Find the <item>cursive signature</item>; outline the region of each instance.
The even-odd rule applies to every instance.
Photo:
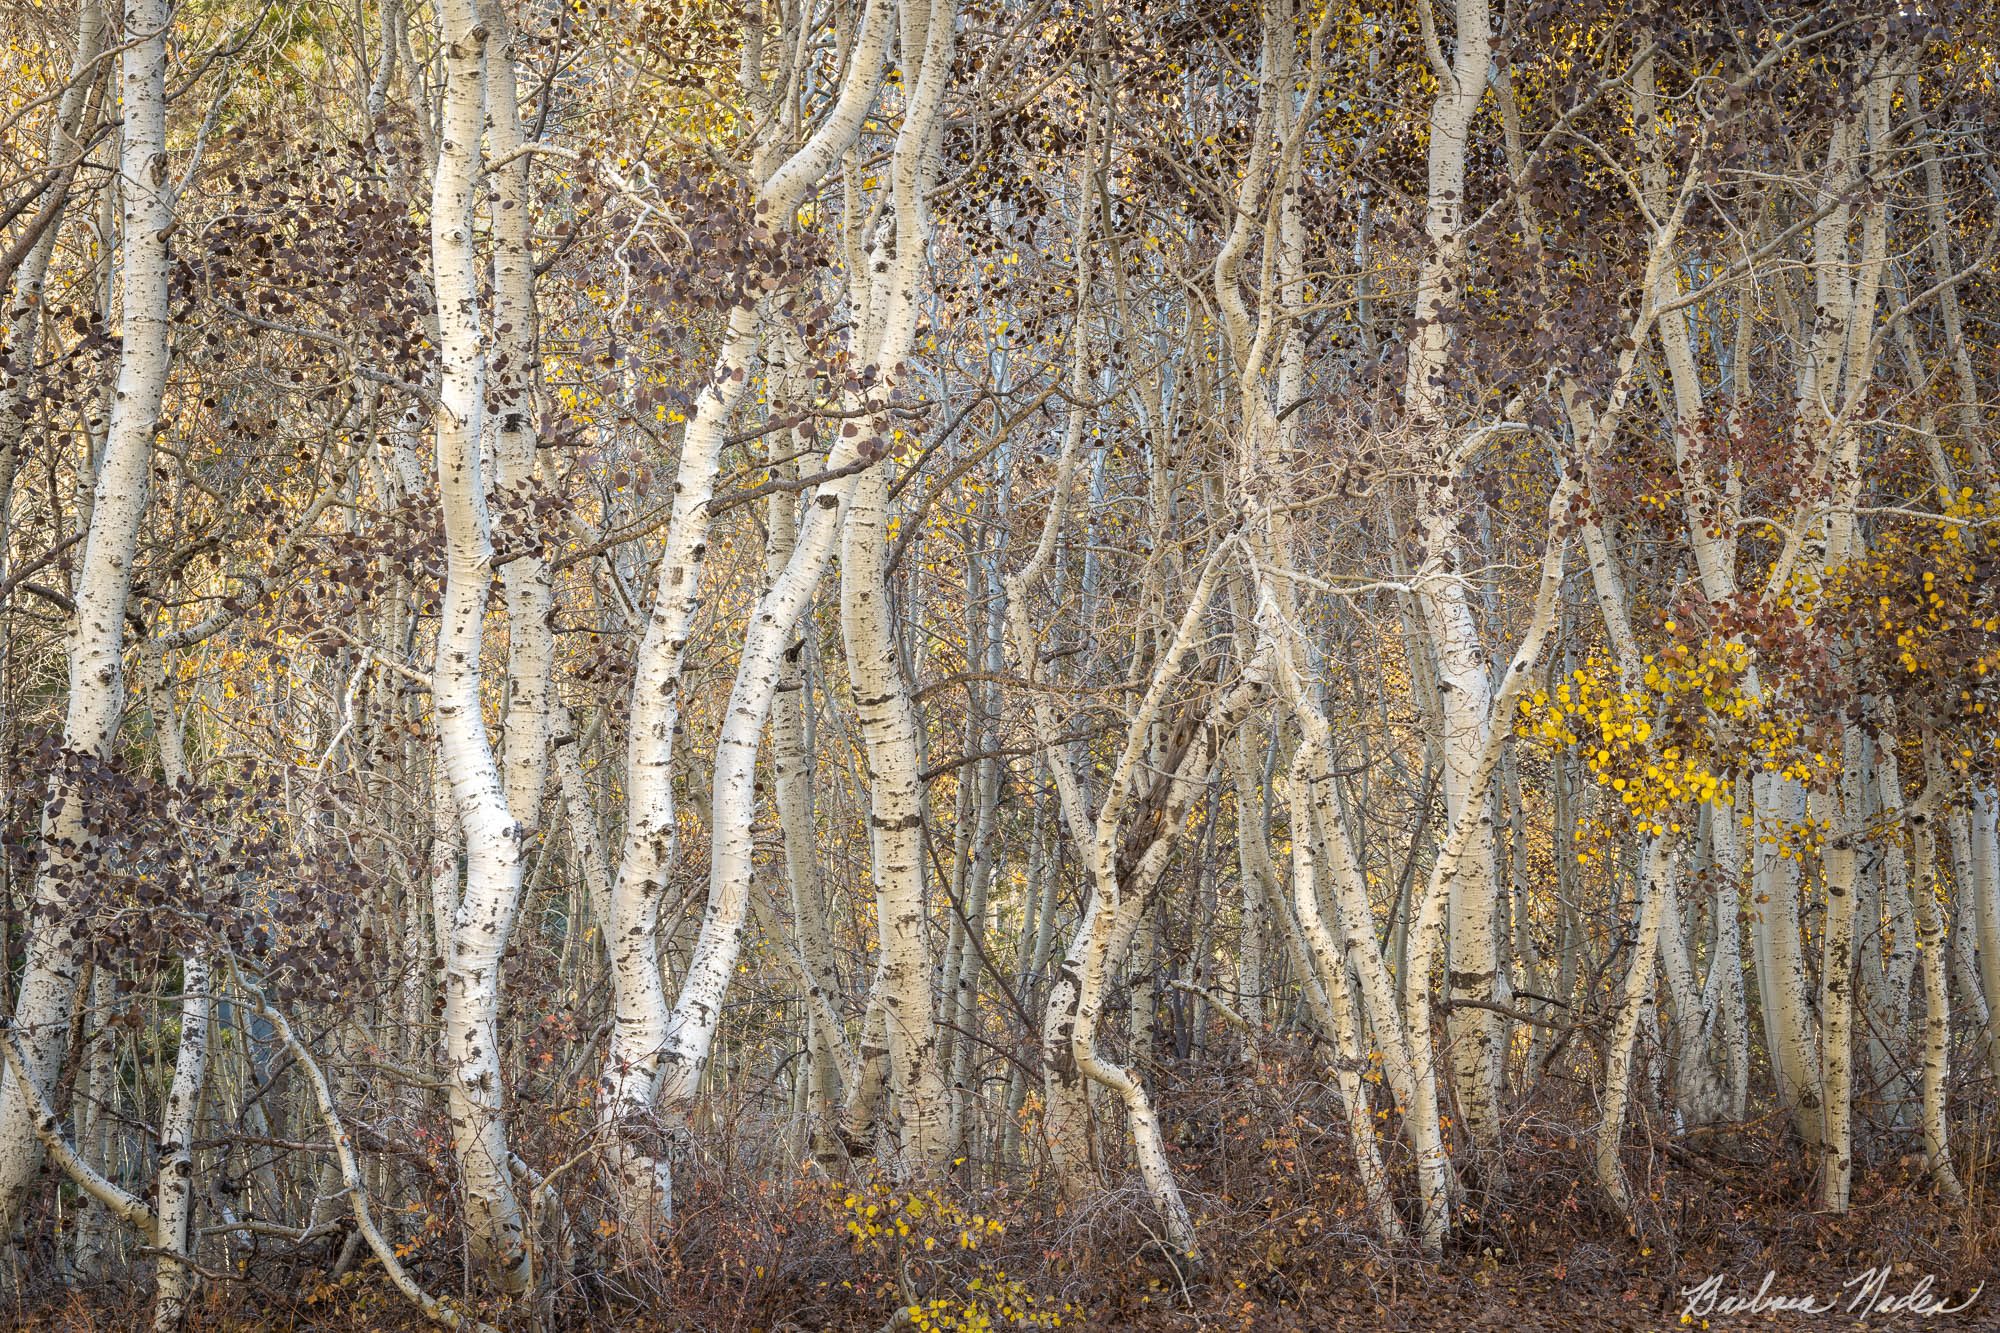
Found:
[[[1877,1315],[1910,1314],[1926,1318],[1960,1313],[1970,1308],[1983,1290],[1983,1282],[1960,1302],[1952,1305],[1947,1297],[1932,1294],[1936,1278],[1926,1273],[1906,1292],[1897,1293],[1889,1291],[1890,1267],[1871,1267],[1844,1282],[1836,1292],[1776,1292],[1777,1272],[1768,1270],[1754,1294],[1724,1294],[1725,1275],[1711,1275],[1693,1287],[1684,1288],[1683,1324],[1712,1316],[1749,1315],[1782,1312],[1816,1315],[1839,1311],[1864,1318]]]

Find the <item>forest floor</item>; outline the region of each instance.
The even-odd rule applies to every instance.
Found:
[[[1941,1207],[1918,1152],[1857,1164],[1853,1205],[1843,1216],[1815,1212],[1816,1172],[1778,1119],[1673,1138],[1637,1118],[1628,1137],[1627,1173],[1642,1201],[1637,1234],[1605,1206],[1591,1176],[1587,1120],[1530,1103],[1508,1128],[1505,1184],[1482,1197],[1473,1172],[1449,1254],[1435,1263],[1375,1240],[1354,1180],[1342,1125],[1327,1089],[1281,1060],[1248,1078],[1225,1073],[1163,1085],[1161,1104],[1205,1253],[1197,1266],[1169,1258],[1156,1241],[1144,1197],[1132,1183],[1072,1210],[1055,1207],[1033,1178],[1003,1190],[838,1184],[807,1168],[784,1178],[711,1166],[686,1184],[671,1240],[636,1255],[606,1231],[575,1239],[574,1271],[593,1275],[550,1293],[538,1311],[482,1311],[498,1327],[782,1333],[812,1330],[1126,1329],[1152,1331],[1457,1330],[1561,1331],[1931,1329],[2000,1329],[2000,1165],[1993,1131],[1965,1133],[1959,1166],[1973,1200],[1966,1210]],[[208,1283],[190,1330],[417,1328],[421,1324],[371,1261],[334,1280],[330,1253],[298,1259],[288,1288]],[[147,1283],[102,1290],[52,1288],[0,1325],[62,1333],[145,1327]],[[417,1253],[412,1268],[442,1296],[456,1265]],[[1723,1304],[1764,1297],[1754,1312]]]

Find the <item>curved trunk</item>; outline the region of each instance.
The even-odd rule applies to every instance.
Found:
[[[1357,1169],[1381,1239],[1392,1246],[1403,1240],[1403,1226],[1388,1187],[1370,1101],[1361,1073],[1367,1066],[1351,1000],[1344,954],[1326,927],[1317,889],[1316,863],[1325,839],[1316,833],[1303,836],[1315,823],[1310,759],[1304,745],[1294,755],[1287,795],[1292,826],[1294,913],[1309,947],[1316,975],[1308,977],[1308,996],[1324,1005],[1335,1043],[1337,1077]]]
[[[802,983],[807,987],[808,1048],[807,1111],[816,1153],[824,1159],[836,1152],[836,1126],[847,1062],[845,1033],[831,1022],[836,997],[831,940],[826,920],[825,893],[814,833],[814,793],[809,716],[814,704],[804,662],[805,641],[801,638],[785,651],[770,722],[773,797],[784,844],[784,860],[792,911],[792,932],[803,969]],[[766,581],[780,577],[794,549],[797,532],[796,496],[778,491],[766,504]],[[790,342],[782,346],[788,382],[776,401],[789,411],[803,396],[790,381],[796,370]],[[787,461],[775,469],[781,479],[793,479],[797,466]]]
[[[757,603],[727,709],[715,759],[710,897],[678,1001],[669,1009],[660,973],[658,910],[674,842],[673,740],[679,717],[681,680],[708,542],[709,510],[728,421],[746,389],[759,341],[760,299],[731,309],[718,361],[687,422],[656,594],[635,669],[626,782],[626,834],[616,875],[609,928],[615,1017],[600,1088],[600,1118],[612,1143],[606,1154],[628,1224],[647,1228],[672,1216],[670,1168],[646,1140],[662,1098],[678,1116],[695,1093],[739,954],[750,887],[750,824],[754,815],[756,751],[791,631],[831,552],[836,508],[846,497],[842,481],[823,487],[788,570]],[[789,227],[805,195],[833,165],[859,130],[880,85],[889,25],[890,0],[870,0],[833,108],[814,134],[763,181],[756,197],[759,224]],[[852,445],[827,462],[830,471],[854,460]]]

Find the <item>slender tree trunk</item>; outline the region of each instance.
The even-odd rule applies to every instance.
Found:
[[[1697,1123],[1708,1123],[1716,1118],[1716,1092],[1707,1047],[1703,1017],[1688,951],[1680,902],[1680,875],[1676,872],[1665,888],[1659,946],[1660,966],[1673,1007],[1672,1020],[1677,1046],[1674,1098],[1678,1112]],[[1673,869],[1678,872],[1680,859],[1674,858]]]
[[[813,993],[807,996],[810,1074],[807,1080],[807,1111],[817,1154],[826,1159],[837,1151],[834,1131],[842,1094],[844,1034],[820,1017],[820,1009],[834,1004],[833,952],[825,914],[824,887],[815,839],[813,771],[805,721],[814,703],[804,661],[806,643],[802,637],[784,652],[770,720],[773,796],[784,844],[784,858],[791,899],[793,935]],[[780,578],[795,548],[797,532],[796,497],[779,491],[767,502],[765,570],[767,582]],[[788,339],[780,347],[787,382],[776,400],[788,411],[800,405],[802,394],[793,382],[795,351]],[[776,468],[781,479],[793,476],[797,467],[788,461]]]
[[[1620,1158],[1624,1122],[1629,1102],[1632,1056],[1644,1015],[1655,1005],[1654,967],[1666,893],[1671,891],[1671,867],[1675,852],[1664,838],[1652,838],[1646,851],[1635,942],[1618,1007],[1608,1054],[1603,1109],[1595,1157],[1597,1177],[1613,1205],[1630,1221],[1633,1213],[1631,1197]]]
[[[915,712],[901,670],[892,629],[887,581],[888,475],[878,467],[863,475],[849,512],[842,547],[841,619],[858,724],[866,748],[872,861],[883,990],[890,1052],[890,1081],[905,1169],[919,1178],[934,1175],[944,1162],[949,1104],[939,1060],[922,866],[923,805]]]
[[[1987,1015],[1987,1058],[1996,1078],[2000,1078],[2000,797],[1991,786],[1976,787],[1970,802],[1969,832],[1970,870],[1969,883],[1961,885],[1961,894],[1969,894],[1979,973]]]
[[[489,35],[486,80],[486,106],[491,156],[507,163],[492,174],[493,258],[493,354],[489,367],[489,399],[484,424],[491,433],[496,485],[507,506],[503,535],[512,549],[502,574],[508,627],[507,707],[503,721],[505,789],[509,807],[529,840],[539,829],[554,721],[552,610],[554,594],[551,571],[541,549],[534,391],[538,376],[537,315],[529,179],[532,157],[521,151],[523,135],[515,70],[518,40],[504,5],[495,0],[479,0]]]
[[[1316,885],[1317,849],[1325,846],[1324,832],[1315,832],[1309,752],[1304,746],[1295,753],[1287,792],[1292,828],[1294,910],[1301,930],[1307,940],[1317,976],[1308,978],[1309,993],[1324,997],[1335,1041],[1337,1076],[1357,1170],[1381,1239],[1391,1246],[1400,1242],[1404,1231],[1388,1186],[1369,1096],[1361,1074],[1368,1063],[1363,1058],[1359,1028],[1350,999],[1345,955],[1327,928]]]
[[[1856,724],[1845,725],[1843,769],[1837,793],[1828,803],[1830,833],[1822,860],[1826,905],[1821,976],[1822,1053],[1821,1060],[1824,1118],[1822,1206],[1830,1212],[1844,1212],[1848,1206],[1852,1164],[1853,1055],[1856,900],[1858,885],[1862,744]]]
[[[708,547],[709,509],[727,426],[746,385],[758,347],[760,302],[745,302],[731,309],[718,361],[686,424],[658,587],[635,669],[626,780],[626,830],[615,882],[609,933],[616,1014],[602,1077],[599,1113],[612,1141],[606,1157],[628,1226],[647,1228],[673,1215],[668,1163],[646,1142],[657,1102],[664,1098],[677,1115],[697,1089],[740,947],[750,885],[749,829],[754,812],[756,751],[792,629],[831,552],[834,514],[853,482],[835,482],[817,494],[807,533],[786,572],[757,604],[715,758],[710,899],[678,1000],[670,1009],[660,974],[659,905],[674,844],[673,747],[679,719],[681,680]],[[889,28],[890,0],[870,0],[834,105],[813,136],[760,184],[756,207],[763,226],[789,227],[806,192],[830,169],[858,131],[880,85]],[[828,470],[854,460],[851,447]]]
[[[1823,1142],[1820,1083],[1813,1022],[1806,998],[1807,988],[1799,926],[1799,862],[1780,854],[1779,839],[1805,817],[1804,791],[1794,780],[1778,774],[1759,774],[1753,779],[1756,848],[1754,882],[1758,910],[1753,922],[1766,1035],[1781,1105],[1789,1109],[1801,1140],[1816,1152]]]
[[[1921,1100],[1921,1079],[1903,1059],[1903,1040],[1909,1026],[1912,984],[1917,967],[1916,926],[1909,887],[1909,869],[1901,838],[1891,837],[1870,850],[1869,883],[1875,902],[1862,918],[1868,932],[1880,938],[1862,940],[1870,1076],[1898,1125],[1905,1125]],[[1900,827],[1906,816],[1892,731],[1885,730],[1880,738],[1865,735],[1868,762],[1864,777],[1864,816],[1868,826]],[[1874,706],[1888,728],[1894,726],[1892,702],[1878,699]]]
[[[123,319],[115,394],[75,589],[63,738],[65,748],[97,759],[110,754],[124,707],[123,634],[139,531],[147,505],[153,441],[161,416],[169,362],[168,238],[172,223],[165,122],[168,7],[164,0],[127,0],[120,77],[123,122],[119,174],[125,256],[120,272]],[[56,1079],[75,999],[78,971],[75,910],[71,905],[88,840],[80,790],[60,773],[53,778],[43,815],[41,845],[49,851],[36,879],[33,910],[13,1017],[24,1059],[0,1077],[0,1236],[11,1234],[26,1203],[44,1152],[34,1128],[35,1106]]]
[[[191,1226],[197,1195],[195,1147],[208,1070],[214,1001],[213,969],[207,950],[199,949],[183,958],[179,1031],[174,1070],[159,1123],[155,1248],[161,1251],[157,1271],[154,1322],[157,1333],[171,1333],[183,1326],[197,1277],[189,1262],[195,1257]],[[163,778],[178,787],[191,779],[180,723],[163,653],[155,643],[144,650],[144,682]]]
[[[179,1256],[193,1257],[190,1230],[196,1196],[194,1146],[207,1069],[213,1001],[213,972],[206,957],[198,952],[183,960],[179,1039],[173,1077],[162,1115],[159,1134],[159,1175],[157,1193],[158,1234],[154,1243],[162,1252],[158,1268],[154,1326],[158,1333],[171,1333],[183,1325],[195,1283],[195,1273]]]
[[[441,391],[433,428],[448,562],[432,686],[439,752],[465,843],[465,883],[450,930],[445,977],[445,1032],[448,1102],[475,1266],[509,1295],[527,1291],[535,1280],[525,1218],[514,1191],[504,1115],[505,1089],[499,1026],[501,971],[523,888],[523,830],[512,811],[481,712],[483,624],[494,574],[481,450],[486,381],[473,215],[480,171],[487,33],[469,0],[448,0],[442,7],[447,78],[441,144],[434,177],[431,234],[440,337]]]
[[[1936,847],[1931,810],[1913,812],[1910,822],[1913,858],[1914,914],[1918,933],[1917,946],[1925,1000],[1922,1082],[1922,1129],[1927,1161],[1940,1193],[1952,1204],[1962,1206],[1966,1197],[1951,1160],[1947,1093],[1950,1035],[1950,1008],[1946,968],[1945,923],[1935,889]]]
[[[1486,92],[1491,61],[1491,22],[1487,0],[1456,0],[1453,54],[1448,67],[1432,54],[1440,84],[1430,112],[1425,228],[1430,244],[1419,271],[1413,336],[1404,387],[1404,408],[1438,458],[1423,491],[1421,525],[1428,560],[1438,563],[1440,575],[1419,584],[1419,600],[1438,663],[1447,815],[1452,824],[1475,826],[1460,868],[1449,883],[1450,946],[1446,964],[1448,998],[1492,1004],[1498,957],[1494,933],[1493,832],[1487,802],[1471,800],[1470,789],[1492,713],[1491,669],[1477,630],[1465,583],[1456,576],[1463,559],[1457,534],[1460,501],[1449,454],[1453,446],[1442,419],[1445,369],[1466,250],[1462,234],[1466,169],[1474,115]],[[1449,1011],[1453,1083],[1469,1135],[1482,1150],[1497,1147],[1506,1035],[1502,1017],[1490,1009],[1469,1005]]]
[[[93,1167],[110,1177],[116,1174],[111,1158],[114,1150],[112,1099],[117,1093],[117,1072],[111,1032],[100,1029],[95,1039],[87,1044],[84,1067],[77,1082],[78,1111],[73,1118],[79,1150]],[[85,1282],[105,1278],[114,1256],[116,1218],[100,1200],[87,1196],[77,1221],[74,1242],[75,1270]],[[113,981],[105,971],[93,968],[83,986],[86,1018],[109,1011]]]

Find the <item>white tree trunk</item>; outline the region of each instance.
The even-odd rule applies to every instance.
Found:
[[[160,420],[169,362],[168,236],[172,220],[165,124],[166,31],[170,12],[165,0],[127,0],[119,76],[123,110],[119,177],[125,251],[121,274],[123,325],[115,392],[74,599],[63,745],[94,758],[109,753],[124,707],[123,634],[137,540],[148,497],[153,438]],[[12,1233],[43,1157],[33,1110],[58,1073],[75,998],[78,965],[74,914],[65,906],[82,862],[74,850],[87,843],[79,794],[56,776],[43,814],[41,844],[49,854],[36,880],[25,964],[13,1014],[23,1058],[0,1077],[0,1236]]]
[[[1911,989],[1917,968],[1916,925],[1910,892],[1909,869],[1901,838],[1890,837],[1868,858],[1866,871],[1873,901],[1862,917],[1862,959],[1870,1077],[1897,1125],[1905,1125],[1921,1099],[1921,1080],[1901,1056],[1911,1008]],[[1868,736],[1863,816],[1871,827],[1880,821],[1892,828],[1927,812],[1905,811],[1894,740]],[[1895,712],[1889,701],[1875,701],[1886,728],[1883,738],[1892,736]]]
[[[916,719],[893,633],[886,570],[889,500],[887,471],[879,466],[861,476],[847,519],[841,554],[841,621],[858,724],[865,747],[872,868],[875,889],[880,969],[877,980],[886,1008],[891,1087],[905,1169],[918,1178],[936,1173],[946,1152],[948,1102],[939,1060],[930,956],[927,946],[923,864],[923,807]]]
[[[214,1000],[212,963],[204,949],[183,958],[179,1035],[174,1070],[159,1124],[155,1247],[160,1250],[156,1280],[155,1329],[167,1333],[183,1325],[197,1275],[186,1261],[195,1257],[190,1228],[196,1199],[194,1147],[206,1082]],[[188,781],[190,773],[174,695],[166,672],[164,655],[155,643],[145,650],[145,686],[164,779],[175,786]]]
[[[600,1090],[600,1114],[611,1142],[606,1154],[628,1226],[647,1228],[672,1216],[669,1167],[644,1140],[659,1099],[682,1107],[695,1091],[738,954],[750,884],[749,829],[753,815],[755,752],[790,631],[831,551],[833,520],[818,513],[807,554],[793,556],[801,575],[768,591],[754,615],[718,746],[714,783],[710,899],[679,1001],[670,1009],[660,975],[657,911],[674,842],[673,740],[679,717],[681,679],[708,543],[709,507],[729,418],[745,390],[758,347],[758,304],[732,308],[716,365],[684,429],[673,503],[653,606],[635,668],[626,777],[626,831],[615,880],[609,932],[615,1017]],[[856,135],[882,81],[882,60],[889,34],[889,0],[870,0],[833,109],[811,138],[763,182],[757,199],[758,218],[767,226],[790,227],[799,204]],[[837,485],[817,498],[834,504],[844,494]]]
[[[1453,826],[1473,826],[1466,852],[1448,886],[1450,923],[1446,989],[1450,998],[1492,1003],[1498,959],[1494,930],[1493,833],[1488,804],[1468,799],[1491,716],[1491,668],[1473,618],[1457,535],[1460,502],[1450,455],[1455,443],[1442,418],[1445,387],[1441,381],[1451,344],[1449,321],[1456,308],[1465,256],[1462,232],[1466,167],[1473,119],[1486,91],[1491,63],[1491,22],[1487,0],[1456,0],[1453,54],[1448,67],[1436,69],[1440,84],[1430,112],[1425,230],[1430,244],[1419,271],[1413,334],[1403,395],[1406,413],[1437,456],[1423,494],[1421,524],[1431,576],[1419,585],[1419,599],[1438,663],[1447,813]],[[1502,1017],[1488,1009],[1465,1006],[1449,1013],[1454,1086],[1470,1137],[1484,1149],[1497,1144],[1506,1037]]]
[[[1753,920],[1753,942],[1757,951],[1767,1042],[1781,1104],[1790,1110],[1800,1139],[1815,1152],[1823,1142],[1819,1067],[1815,1053],[1816,1033],[1807,1001],[1807,987],[1799,928],[1799,867],[1797,861],[1780,855],[1778,843],[1785,830],[1798,826],[1805,814],[1804,790],[1791,778],[1761,772],[1752,780],[1755,846],[1753,882],[1757,910]]]
[[[493,355],[489,366],[489,402],[485,425],[491,436],[497,488],[510,496],[509,511],[520,527],[504,534],[512,548],[502,574],[508,627],[507,709],[503,722],[504,784],[509,807],[528,839],[539,829],[555,712],[552,676],[554,656],[552,574],[540,548],[539,525],[530,504],[538,474],[534,389],[538,376],[537,313],[529,186],[530,155],[520,152],[523,139],[515,69],[517,39],[504,6],[495,0],[480,0],[489,31],[486,79],[486,104],[491,156],[506,163],[492,174]]]
[[[1991,787],[1983,786],[1975,789],[1970,802],[1969,835],[1970,884],[1961,884],[1961,893],[1969,893],[1976,945],[1979,976],[1987,1014],[1987,1047],[1989,1066],[2000,1079],[2000,795]]]
[[[1976,1027],[1985,1033],[1990,1018],[1975,952],[1980,930],[1977,894],[1978,882],[1971,833],[1970,802],[1952,804],[1946,817],[1947,838],[1951,858],[1953,895],[1944,908],[1952,918],[1948,929],[1952,947],[1951,971],[1963,1006]],[[1928,776],[1933,781],[1941,781],[1940,769],[1934,768]]]
[[[1860,803],[1863,777],[1862,743],[1856,723],[1844,724],[1843,767],[1837,791],[1826,803],[1825,820],[1830,830],[1822,860],[1826,903],[1821,974],[1823,1141],[1822,1207],[1831,1212],[1845,1212],[1849,1202],[1852,1164],[1853,1052],[1856,899],[1859,888]]]
[[[431,222],[433,277],[438,312],[441,389],[434,429],[447,562],[432,692],[440,756],[465,841],[466,871],[446,955],[444,1016],[449,1109],[475,1266],[504,1292],[520,1293],[535,1280],[525,1220],[512,1184],[498,1024],[502,965],[519,903],[524,866],[521,826],[512,811],[481,712],[483,624],[493,577],[481,443],[486,382],[473,214],[480,172],[486,32],[469,0],[449,0],[439,8],[444,27],[446,78],[441,142],[434,176]]]
[[[1675,853],[1665,838],[1652,838],[1647,847],[1632,960],[1627,970],[1608,1051],[1602,1114],[1595,1155],[1596,1174],[1610,1201],[1629,1221],[1632,1216],[1631,1196],[1620,1159],[1624,1120],[1629,1102],[1632,1056],[1643,1018],[1655,1003],[1654,967],[1666,893],[1671,892],[1671,864]]]
[[[807,1082],[807,1109],[816,1152],[825,1157],[836,1151],[834,1135],[848,1058],[844,1031],[821,1013],[834,1014],[833,952],[826,917],[825,891],[815,836],[813,771],[808,720],[814,704],[804,659],[806,646],[802,637],[784,652],[770,720],[773,798],[783,839],[785,871],[790,891],[794,940],[802,962],[806,987],[810,1073]],[[797,537],[797,499],[789,491],[772,494],[766,508],[766,580],[778,579],[789,562]],[[800,387],[789,383],[774,401],[787,411],[802,402]],[[788,380],[796,373],[790,340],[781,347]],[[797,467],[789,462],[778,466],[779,479],[793,480]],[[805,442],[794,434],[797,448]]]
[[[1936,854],[1933,817],[1928,809],[1911,817],[1914,916],[1918,932],[1917,945],[1925,999],[1922,1084],[1922,1129],[1927,1161],[1941,1194],[1951,1203],[1962,1206],[1966,1197],[1950,1158],[1947,1093],[1950,1034],[1950,1009],[1946,963],[1945,918],[1935,888]]]
[[[1311,755],[1304,745],[1295,753],[1287,793],[1292,829],[1294,910],[1317,973],[1311,993],[1324,996],[1333,1026],[1339,1087],[1357,1170],[1381,1239],[1391,1246],[1401,1241],[1404,1230],[1386,1179],[1369,1093],[1361,1075],[1366,1066],[1358,1023],[1350,999],[1345,955],[1327,928],[1317,889],[1317,849],[1324,846],[1325,838],[1312,831],[1316,817],[1312,793]]]
[[[1678,1114],[1697,1123],[1707,1123],[1717,1118],[1717,1094],[1707,1048],[1706,1026],[1690,959],[1680,900],[1680,874],[1674,873],[1663,897],[1659,952],[1660,966],[1673,1007],[1672,1020],[1678,1050],[1675,1068],[1674,1099]],[[1678,872],[1679,862],[1676,857],[1673,868]]]
[[[213,1002],[213,975],[207,958],[198,952],[183,960],[179,1042],[173,1077],[160,1120],[156,1247],[162,1251],[158,1267],[154,1325],[158,1333],[171,1333],[182,1326],[195,1285],[195,1272],[175,1256],[192,1256],[190,1225],[194,1208],[196,1179],[193,1150],[206,1073]]]
[[[1712,872],[1720,882],[1713,908],[1716,934],[1702,993],[1703,1011],[1711,1016],[1724,1049],[1727,1081],[1725,1111],[1730,1120],[1741,1120],[1747,1112],[1749,1073],[1749,1027],[1742,968],[1739,885],[1742,871],[1740,828],[1734,805],[1711,811],[1709,820]]]

